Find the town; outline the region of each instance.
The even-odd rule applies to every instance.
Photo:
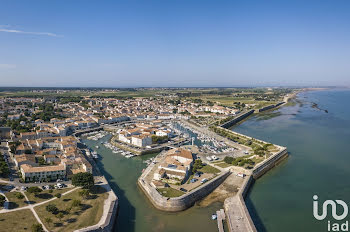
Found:
[[[283,147],[271,144],[228,130],[227,128],[252,114],[275,108],[285,103],[295,94],[295,90],[266,88],[261,89],[136,89],[131,91],[110,89],[90,90],[28,90],[21,92],[5,92],[0,95],[1,176],[1,204],[0,217],[14,215],[24,211],[31,220],[23,220],[17,229],[34,228],[38,231],[70,231],[82,229],[86,230],[100,227],[113,228],[118,208],[118,199],[98,167],[99,157],[97,150],[102,146],[127,158],[149,154],[158,154],[145,161],[147,167],[140,176],[139,185],[156,208],[168,211],[184,210],[206,196],[218,186],[233,172],[237,187],[241,186],[246,175],[253,175],[253,171],[261,163],[284,151]],[[184,205],[161,205],[164,199],[176,198],[190,196],[192,200]],[[92,147],[83,142],[84,139],[99,141],[106,136],[110,136],[109,140]],[[224,216],[223,210],[211,216],[221,222]],[[95,218],[82,226],[81,221],[88,217]],[[73,201],[69,209],[63,198]],[[77,207],[89,201],[90,208]],[[70,213],[72,208],[82,212],[77,215]],[[110,205],[108,210],[104,209],[100,202]],[[9,218],[4,218],[4,222],[11,226]],[[110,210],[113,217],[107,215]],[[76,200],[77,195],[83,196]],[[52,216],[46,216],[51,212]]]

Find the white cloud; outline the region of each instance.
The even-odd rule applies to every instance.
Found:
[[[16,65],[12,64],[1,64],[0,62],[0,69],[12,69],[16,68]]]
[[[26,34],[37,35],[41,35],[55,37],[63,37],[62,35],[54,34],[56,33],[44,32],[32,32],[19,30],[11,29],[7,28],[10,26],[6,25],[0,25],[0,32],[14,33],[21,34]]]

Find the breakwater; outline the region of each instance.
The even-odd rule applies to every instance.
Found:
[[[259,109],[258,112],[262,112],[270,109],[275,108],[285,103],[286,102],[278,102],[280,103],[269,105],[267,106]]]
[[[288,156],[287,148],[275,145],[279,148],[279,151],[274,154],[262,162],[255,166],[251,173],[245,180],[242,186],[236,196],[225,199],[224,203],[224,207],[226,212],[227,218],[227,224],[230,232],[257,232],[257,230],[252,219],[245,203],[245,198],[251,186],[254,182],[254,180],[260,177]],[[248,139],[253,139],[257,141],[262,143],[267,144],[267,142],[244,135],[227,129],[227,126],[231,127],[233,124],[238,123],[234,120],[221,125],[221,127],[230,132],[239,135]],[[281,102],[274,105],[271,105],[258,110],[260,112],[277,107],[283,104],[285,102]],[[241,120],[252,113],[248,112],[238,118],[236,118]],[[238,221],[237,218],[241,218]]]
[[[239,114],[234,118],[231,120],[222,124],[222,125],[219,126],[225,128],[226,128],[226,129],[231,127],[242,120],[254,113],[254,110],[250,110],[246,112],[243,112]]]
[[[162,196],[157,190],[156,188],[152,186],[144,180],[150,169],[153,169],[151,164],[144,172],[138,180],[138,184],[153,205],[158,209],[165,211],[173,212],[182,211],[194,205],[195,202],[205,197],[211,192],[225,180],[227,176],[229,176],[231,172],[227,171],[214,178],[206,183],[195,189],[179,197],[170,198]]]
[[[256,166],[253,170],[251,175],[250,175],[244,180],[243,184],[238,193],[237,196],[232,197],[225,199],[224,206],[226,210],[227,216],[227,222],[230,232],[240,231],[249,232],[257,232],[257,230],[252,219],[245,203],[245,198],[251,186],[254,182],[254,180],[260,177],[283,160],[284,158],[288,156],[287,148],[282,148],[281,150],[270,157],[261,163]],[[238,211],[243,220],[244,221],[237,221],[232,210],[233,205],[239,207]],[[237,215],[237,212],[234,213]]]
[[[280,163],[284,158],[288,156],[287,148],[282,148],[282,150],[275,154],[270,157],[261,163],[256,166],[253,170],[252,174],[254,178],[255,179],[259,178],[272,168]]]

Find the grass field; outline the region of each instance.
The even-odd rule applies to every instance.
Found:
[[[221,163],[217,163],[216,165],[222,168],[224,168],[228,167],[233,166],[232,164],[228,164],[228,163],[223,162]]]
[[[174,189],[170,187],[165,187],[167,188],[159,188],[158,190],[160,194],[166,197],[178,197],[184,194],[182,191]]]
[[[92,197],[88,199],[83,199],[79,194],[80,190],[79,189],[59,198],[61,199],[56,199],[48,203],[35,207],[35,209],[41,219],[47,228],[51,231],[73,231],[77,229],[93,225],[98,223],[102,215],[104,202],[108,195],[103,188],[98,188],[98,191],[94,194],[92,194]],[[60,220],[54,215],[50,213],[45,209],[48,204],[55,204],[59,210],[65,216]],[[77,207],[72,207],[72,203],[75,199],[81,201],[81,205]],[[52,222],[48,224],[44,218],[51,218]]]
[[[220,173],[220,170],[210,165],[205,165],[207,166],[203,166],[201,169],[197,170],[204,173],[211,173],[215,174]]]
[[[9,192],[5,193],[5,194],[9,201],[10,202],[9,207],[11,209],[17,208],[21,207],[26,206],[29,204],[25,202],[27,201],[26,200],[25,198],[21,199],[19,199],[15,196],[16,192]]]
[[[7,232],[13,231],[20,232],[27,231],[27,232],[31,231],[31,227],[34,223],[38,223],[30,209],[26,209],[24,210],[20,210],[12,212],[0,214],[0,231],[9,231]]]
[[[72,189],[73,188],[65,188],[63,189],[53,189],[51,194],[50,191],[51,190],[45,190],[40,193],[36,194],[38,195],[36,197],[35,194],[26,192],[26,194],[28,198],[32,203],[33,204],[38,203],[52,198],[56,195],[55,194],[59,193],[63,194],[63,193],[68,191]]]

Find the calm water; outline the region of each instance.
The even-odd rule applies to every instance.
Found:
[[[136,182],[142,171],[146,166],[142,161],[153,156],[149,155],[127,159],[119,154],[112,153],[111,151],[99,143],[102,141],[107,141],[111,136],[107,136],[98,141],[94,141],[82,140],[89,146],[100,154],[101,158],[98,164],[113,189],[119,198],[120,207],[119,211],[117,227],[117,232],[145,232],[152,231],[163,232],[194,231],[211,232],[217,230],[217,226],[216,221],[211,220],[211,214],[222,207],[222,204],[216,203],[206,208],[195,206],[185,211],[177,213],[168,213],[160,211],[154,208],[137,185]],[[94,148],[99,145],[99,149]]]
[[[233,129],[233,130],[274,143],[286,146],[291,155],[283,164],[272,170],[255,183],[247,199],[248,206],[258,226],[259,231],[279,232],[312,231],[327,231],[326,221],[318,222],[313,218],[312,209],[312,195],[317,194],[321,202],[327,199],[341,199],[350,204],[350,187],[349,183],[350,171],[349,165],[350,161],[350,91],[333,90],[329,91],[308,92],[300,94],[298,98],[302,103],[294,106],[282,108],[272,113],[279,116],[267,119],[270,113],[260,116],[255,116]],[[317,103],[320,110],[312,107],[312,103]],[[330,113],[324,113],[325,108]]]

